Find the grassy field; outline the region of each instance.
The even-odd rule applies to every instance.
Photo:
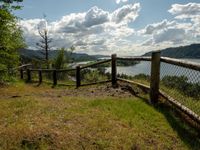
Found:
[[[145,100],[125,93],[119,89],[108,90],[107,87],[87,87],[78,89],[58,87],[53,89],[48,85],[36,86],[32,84],[17,83],[16,85],[12,85],[0,88],[0,149],[70,149],[91,150],[96,149],[101,150],[105,149],[110,150],[122,149],[126,150],[155,149],[195,149],[200,149],[200,139],[197,133],[184,124],[177,118],[166,108],[161,106],[153,107],[147,104]],[[116,94],[121,92],[121,97]]]

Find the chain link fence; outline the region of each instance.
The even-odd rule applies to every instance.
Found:
[[[183,105],[190,109],[194,112],[200,116],[200,71],[198,71],[191,69],[168,63],[163,62],[161,63],[160,78],[160,89],[179,102]]]

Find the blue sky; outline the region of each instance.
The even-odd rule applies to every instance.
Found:
[[[178,46],[187,44],[196,43],[199,41],[200,33],[199,23],[200,17],[200,5],[199,0],[195,0],[191,1],[187,0],[74,0],[70,1],[64,0],[24,0],[23,5],[23,9],[15,12],[16,15],[22,18],[20,24],[24,32],[24,36],[30,48],[35,48],[35,43],[39,39],[37,31],[38,27],[46,23],[43,18],[43,14],[47,14],[47,26],[50,34],[54,40],[55,48],[64,47],[69,47],[74,44],[77,48],[77,52],[84,52],[92,54],[104,54],[119,53],[119,55],[125,55],[129,54],[134,55],[139,55],[147,51],[165,48],[171,46]]]

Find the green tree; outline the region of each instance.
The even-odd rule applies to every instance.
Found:
[[[54,66],[56,69],[60,69],[64,68],[65,64],[66,64],[66,65],[72,61],[72,52],[76,49],[74,48],[76,47],[72,46],[68,49],[64,48],[58,49],[59,51],[57,57],[56,57],[54,62]]]
[[[65,54],[65,48],[61,48],[59,51],[57,56],[55,60],[55,65],[53,66],[57,69],[61,69],[64,68],[64,65],[66,61]]]
[[[23,2],[23,0],[0,0],[0,8],[5,10],[12,11],[14,8],[14,10],[19,9],[21,9],[22,6],[19,5],[20,2]]]
[[[22,32],[17,24],[17,17],[14,16],[11,12],[12,8],[18,9],[17,8],[17,7],[12,6],[10,1],[7,1],[3,0],[5,1],[0,1],[1,2],[0,5],[2,9],[0,9],[0,70],[8,70],[15,67],[19,64],[19,60],[18,49],[21,48],[25,46],[24,41],[22,36]],[[2,82],[7,79],[7,75],[8,75],[5,71],[1,71],[0,76],[0,82]],[[17,1],[12,1],[15,2]]]

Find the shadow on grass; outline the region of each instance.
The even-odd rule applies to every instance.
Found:
[[[167,104],[159,104],[159,105],[155,107],[155,108],[165,116],[171,126],[178,134],[181,139],[188,147],[189,148],[195,150],[200,149],[200,140],[199,131],[198,133],[197,129],[192,128],[189,124],[184,121],[183,118],[181,120],[181,115],[174,109],[168,106],[165,105]]]
[[[169,123],[171,127],[175,130],[182,141],[187,145],[188,149],[197,150],[199,150],[200,148],[200,135],[199,130],[196,129],[192,127],[182,119],[181,118],[180,112],[176,111],[175,109],[164,103],[160,103],[155,106],[154,107],[156,111],[158,111],[163,114]],[[153,106],[149,103],[149,99],[146,97],[140,96],[136,96],[138,97],[144,101],[147,104]]]

